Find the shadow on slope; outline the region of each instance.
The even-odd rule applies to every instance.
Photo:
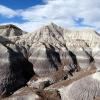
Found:
[[[1,92],[0,95],[4,97],[7,96],[11,95],[12,93],[23,86],[27,85],[26,84],[29,80],[34,74],[33,67],[31,63],[24,57],[19,46],[16,45],[7,39],[3,37],[0,36],[0,41],[1,45],[3,45],[7,50],[6,54],[7,52],[7,54],[3,56],[4,57],[0,59],[7,59],[8,61],[6,65],[5,62],[1,62],[3,63],[3,66],[0,66],[0,69],[2,69],[2,71],[5,71],[0,73],[1,77],[0,75],[1,78],[2,76],[4,81],[1,80],[0,85]],[[7,45],[8,44],[10,45]]]

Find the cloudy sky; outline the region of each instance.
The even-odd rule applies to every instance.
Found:
[[[22,29],[26,31],[31,32],[36,29],[43,25],[47,24],[51,22],[53,22],[66,28],[90,28],[95,29],[95,30],[100,32],[100,0],[0,0],[0,24],[14,24],[21,28]]]

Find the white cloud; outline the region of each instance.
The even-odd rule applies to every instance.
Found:
[[[11,18],[17,15],[17,12],[5,6],[1,5],[0,6],[0,15],[4,16],[8,18]]]
[[[100,31],[100,0],[43,0],[45,3],[45,5],[38,5],[30,7],[26,9],[19,9],[16,11],[15,11],[11,9],[7,8],[11,14],[6,13],[6,11],[3,12],[5,13],[1,15],[9,15],[9,17],[12,17],[16,15],[23,17],[21,18],[27,21],[27,22],[20,24],[16,23],[19,24],[17,25],[22,27],[22,29],[27,29],[25,30],[31,31],[35,29],[44,24],[46,24],[50,22],[53,22],[59,25],[63,26],[67,28],[71,27],[75,28],[77,27],[75,21],[75,19],[83,18],[83,21],[81,23],[81,27],[85,27],[94,26],[93,28],[95,28],[98,32],[98,30]],[[0,9],[1,11],[1,7]]]
[[[81,18],[85,19],[83,20],[83,24],[84,26],[82,27],[87,27],[84,25],[96,26],[94,27],[97,31],[98,30],[100,29],[99,22],[100,24],[100,10],[99,12],[100,8],[100,1],[98,0],[77,0],[79,1],[75,0],[45,0],[46,4],[44,5],[39,5],[31,7],[27,9],[21,11],[21,15],[23,18],[24,19],[28,21],[37,21],[34,23],[40,22],[38,23],[51,22],[49,21],[55,22],[60,25],[67,27],[76,27],[74,21],[75,18]]]

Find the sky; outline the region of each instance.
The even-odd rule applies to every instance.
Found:
[[[0,25],[7,24],[13,24],[19,27],[25,31],[30,32],[31,32],[37,29],[43,25],[46,25],[52,22],[63,27],[67,29],[70,28],[78,29],[83,28],[90,28],[95,30],[99,32],[100,32],[100,0],[0,0]]]

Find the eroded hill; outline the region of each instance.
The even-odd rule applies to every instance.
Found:
[[[21,100],[19,99],[28,100],[82,100],[98,100],[95,98],[99,98],[100,94],[100,90],[99,87],[100,83],[99,76],[100,72],[99,71],[100,67],[99,64],[100,56],[99,58],[100,52],[99,50],[100,46],[100,37],[96,31],[88,29],[84,30],[67,30],[61,27],[60,27],[53,23],[50,24],[45,26],[44,26],[37,30],[31,33],[24,34],[20,29],[15,26],[11,25],[3,26],[0,29],[0,34],[4,34],[0,36],[0,70],[0,92],[1,98],[3,97],[10,96],[6,98],[3,99],[6,100]],[[27,87],[22,87],[25,86]],[[89,96],[86,95],[88,94]]]

